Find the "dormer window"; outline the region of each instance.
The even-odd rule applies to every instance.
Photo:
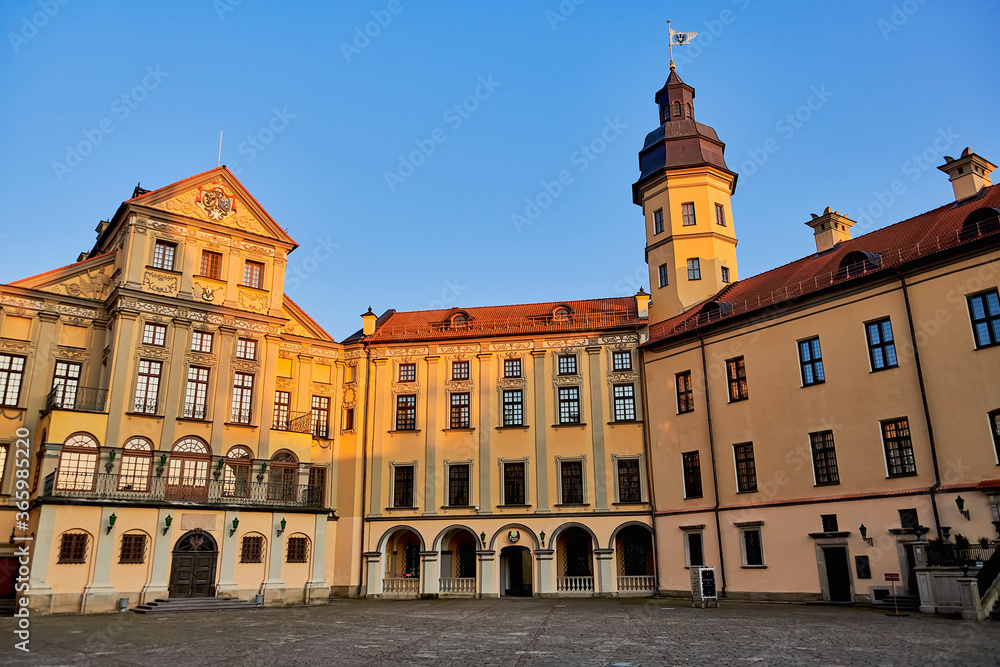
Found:
[[[881,264],[881,257],[879,254],[862,251],[853,251],[846,254],[839,264],[839,272],[841,276],[853,277],[878,268]]]
[[[557,322],[564,322],[569,320],[571,316],[571,312],[569,308],[565,306],[558,306],[553,312],[553,320]]]
[[[467,328],[469,325],[469,319],[466,313],[458,313],[453,315],[451,319],[451,327],[458,329]]]

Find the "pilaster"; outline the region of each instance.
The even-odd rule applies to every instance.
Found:
[[[556,597],[554,549],[539,549],[534,552],[538,566],[537,569],[537,575],[536,596],[543,597]]]
[[[264,605],[284,605],[286,597],[286,590],[281,571],[284,552],[284,535],[277,535],[283,515],[272,514],[272,525],[271,530],[270,551],[268,555],[268,578],[263,583],[261,588],[264,598]]]
[[[117,529],[113,526],[109,526],[109,517],[115,513],[115,508],[104,505],[101,509],[101,518],[94,537],[96,544],[93,552],[94,568],[91,580],[84,588],[82,613],[94,613],[115,610],[116,602],[116,593],[115,588],[110,581],[110,570],[113,557],[114,545],[117,540]]]
[[[307,604],[318,604],[328,602],[330,594],[330,585],[324,578],[326,548],[327,526],[327,516],[322,514],[316,514],[315,519],[313,546],[313,560],[310,578],[306,583],[305,600]]]
[[[438,593],[439,570],[438,563],[438,551],[420,551],[421,563],[421,593],[422,597],[437,597]]]
[[[613,571],[613,559],[614,549],[595,549],[593,553],[596,561],[597,568],[595,586],[595,596],[600,597],[611,597],[614,588]]]
[[[367,578],[366,597],[378,597],[381,593],[382,565],[380,552],[375,551],[373,552],[365,552],[361,555],[366,559],[367,573]]]
[[[478,583],[479,583],[479,598],[492,598],[499,597],[499,593],[497,588],[498,580],[496,566],[495,550],[477,550],[477,556],[479,561],[480,567]]]
[[[545,360],[546,352],[542,350],[536,350],[531,352],[533,358],[534,398],[535,413],[534,418],[535,452],[535,472],[537,484],[536,491],[536,513],[549,513],[549,495],[547,477],[548,466],[547,462],[546,443],[547,424],[545,412],[546,383],[545,372]]]
[[[256,400],[260,406],[257,412],[259,416],[259,440],[258,457],[265,458],[270,458],[270,446],[269,442],[273,421],[274,399],[275,394],[280,337],[272,335],[265,335],[264,340],[260,382],[261,390]]]
[[[595,510],[603,511],[608,509],[604,434],[603,399],[604,384],[602,381],[600,364],[602,347],[598,346],[586,347],[588,363],[590,392],[592,449],[593,453]]]
[[[211,437],[212,443],[223,443],[224,437],[225,423],[232,419],[229,391],[232,381],[230,366],[233,354],[237,329],[229,327],[219,327],[220,342],[219,355],[219,370],[217,374],[213,406],[213,415]],[[223,455],[227,452],[214,452],[216,454]]]
[[[437,468],[436,447],[438,436],[437,416],[438,412],[436,399],[439,394],[439,356],[435,355],[425,357],[427,364],[427,400],[423,401],[426,413],[425,463],[424,470],[424,502],[423,515],[437,515],[436,490]]]
[[[171,561],[171,546],[173,539],[173,527],[164,530],[166,516],[172,516],[170,508],[160,508],[158,514],[155,529],[153,533],[152,557],[152,565],[148,583],[143,588],[141,598],[143,604],[162,598],[169,597],[169,585],[168,580]]]
[[[237,594],[239,587],[235,579],[235,572],[236,556],[242,535],[237,532],[230,536],[230,532],[233,520],[239,517],[238,510],[226,511],[221,533],[220,555],[219,553],[220,565],[219,582],[216,587],[216,597],[222,597]]]
[[[171,350],[171,355],[164,384],[160,393],[164,398],[164,418],[161,434],[162,447],[166,449],[174,442],[176,429],[176,416],[184,414],[183,410],[180,406],[186,395],[186,380],[184,372],[185,353],[191,329],[191,321],[175,317],[173,321],[173,340]],[[217,383],[221,382],[221,378],[216,378]],[[225,367],[220,365],[220,369]]]
[[[491,491],[491,478],[492,466],[488,463],[492,461],[491,448],[491,440],[493,433],[491,414],[493,404],[491,359],[493,355],[489,353],[482,353],[477,355],[479,362],[479,427],[478,431],[480,448],[479,461],[483,463],[479,466],[480,481],[479,486],[479,502],[474,504],[478,504],[480,508],[478,514],[483,515],[492,514],[493,502]]]

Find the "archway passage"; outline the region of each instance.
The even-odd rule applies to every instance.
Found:
[[[441,540],[440,561],[439,590],[440,594],[475,595],[477,587],[477,560],[476,549],[478,541],[468,530],[457,528],[448,532]]]
[[[647,594],[653,592],[655,588],[654,562],[652,545],[651,532],[647,527],[634,525],[623,528],[617,535],[615,541],[615,550],[617,555],[618,589],[619,593],[642,593]]]
[[[169,591],[169,597],[176,598],[210,597],[214,596],[214,585],[216,568],[218,557],[218,546],[210,534],[200,531],[193,531],[181,537],[176,544],[173,553]]]
[[[532,572],[530,556],[530,552],[526,547],[516,546],[509,546],[502,549],[500,555],[500,568],[501,588],[503,596],[513,596],[530,597],[532,593]]]
[[[414,532],[406,527],[393,533],[390,538],[386,541],[384,549],[385,559],[383,585],[383,594],[418,595],[420,591],[421,563],[420,557],[421,543],[420,537]]]
[[[592,593],[594,590],[593,562],[593,540],[590,534],[581,528],[575,526],[562,531],[557,539],[556,548],[558,561],[557,592],[562,593]]]

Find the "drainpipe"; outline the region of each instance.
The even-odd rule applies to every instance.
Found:
[[[367,342],[364,345],[366,353],[365,378],[365,390],[364,405],[362,413],[362,478],[360,515],[361,519],[359,547],[361,549],[359,561],[359,578],[356,594],[359,598],[364,580],[365,553],[365,519],[367,472],[367,443],[370,381],[371,351]]]
[[[935,440],[919,354],[906,282],[902,272],[897,268],[895,270],[900,280],[904,298],[911,341],[913,348],[918,380],[932,458],[934,474],[934,483],[929,492],[936,529],[938,538],[943,540],[936,498],[936,493],[940,485],[940,474]]]
[[[656,572],[657,594],[659,590],[658,567],[656,554],[659,554],[655,518],[656,501],[651,468],[651,451],[650,434],[648,426],[649,415],[648,406],[648,395],[644,370],[644,354],[642,350],[637,348],[639,355],[640,388],[642,392],[642,405],[643,415],[642,419],[643,439],[647,484],[651,513],[650,520],[654,558],[654,572]],[[638,327],[636,331],[637,337],[641,340]]]
[[[715,519],[718,547],[720,555],[720,573],[722,585],[721,597],[725,598],[727,585],[724,553],[721,532],[721,523],[719,513],[719,492],[712,420],[708,381],[707,365],[704,340],[700,332],[698,332],[701,354],[705,392],[706,411],[712,470],[712,476],[715,501],[713,510]]]

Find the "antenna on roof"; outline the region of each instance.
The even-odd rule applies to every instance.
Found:
[[[223,130],[220,129],[219,147],[218,156],[218,160],[217,167],[221,166],[221,160],[222,140]]]

